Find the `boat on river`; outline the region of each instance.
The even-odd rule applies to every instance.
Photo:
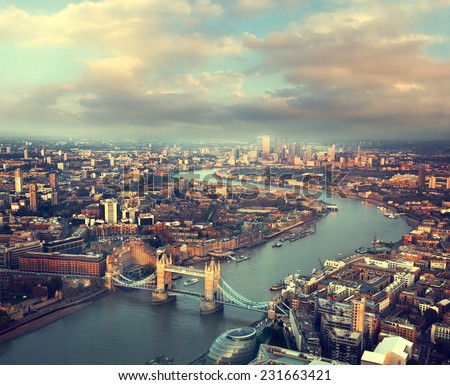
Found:
[[[273,284],[270,288],[271,291],[275,291],[280,290],[285,288],[285,284],[282,282],[278,282],[280,283]]]
[[[272,248],[281,247],[283,246],[283,243],[279,242],[275,243],[277,244],[272,245]]]
[[[199,280],[197,278],[193,278],[191,279],[190,279],[184,282],[183,283],[184,286],[188,286],[198,283]]]

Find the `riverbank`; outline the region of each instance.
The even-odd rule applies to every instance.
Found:
[[[80,311],[91,305],[95,300],[109,294],[109,292],[106,288],[100,291],[73,302],[65,304],[58,308],[50,311],[49,312],[18,325],[14,325],[1,333],[0,336],[0,344],[37,330],[44,327],[65,317]]]

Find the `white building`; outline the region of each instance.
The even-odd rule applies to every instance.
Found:
[[[373,352],[369,351],[364,351],[361,360],[361,365],[405,365],[412,355],[412,349],[413,343],[402,337],[397,336],[384,338],[382,342],[379,343]]]
[[[108,223],[117,223],[117,201],[114,199],[107,199],[101,202],[104,207],[105,222]]]
[[[440,324],[441,323],[436,323],[432,325],[431,332],[431,339],[433,343],[437,340],[435,339],[440,339],[449,341],[450,339],[450,325]]]

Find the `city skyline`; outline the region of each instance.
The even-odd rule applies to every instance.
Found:
[[[449,130],[449,29],[450,1],[380,2],[374,5],[366,1],[211,1],[207,0],[166,2],[135,0],[41,2],[7,0],[0,7],[0,50],[3,60],[0,124],[2,134],[82,135],[94,133],[106,137],[144,137],[159,139],[252,139],[263,132],[273,137],[299,138],[303,141],[333,137],[344,140],[385,139],[445,139]]]

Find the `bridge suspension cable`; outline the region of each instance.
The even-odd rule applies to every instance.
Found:
[[[222,279],[220,283],[215,281],[219,290],[218,291],[219,297],[219,301],[223,299],[223,302],[239,306],[247,309],[262,310],[266,311],[268,307],[268,302],[258,302],[250,300],[240,294],[235,290],[228,284],[223,280]]]

